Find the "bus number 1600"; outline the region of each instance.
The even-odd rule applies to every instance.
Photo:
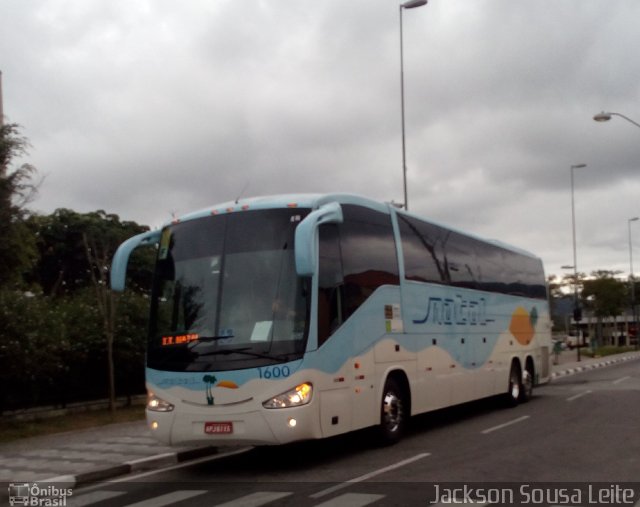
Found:
[[[280,366],[276,366],[264,368],[258,368],[259,376],[260,379],[283,378],[290,376],[290,371],[289,367],[285,365],[281,367]]]

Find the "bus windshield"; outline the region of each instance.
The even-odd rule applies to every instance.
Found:
[[[294,230],[310,210],[296,208],[247,211],[210,216],[173,224],[164,229],[160,241],[152,299],[147,363],[150,368],[168,371],[219,371],[248,368],[290,361],[299,358],[305,350],[307,336],[310,292],[310,280],[296,275],[294,256]]]

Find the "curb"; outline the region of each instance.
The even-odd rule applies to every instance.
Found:
[[[54,477],[37,482],[63,484],[67,487],[75,487],[109,479],[120,476],[151,469],[161,466],[165,466],[180,463],[198,458],[217,454],[219,452],[217,447],[208,446],[171,453],[166,453],[130,461],[117,465],[113,465],[73,475],[66,475]]]
[[[574,365],[565,369],[554,372],[550,375],[552,380],[558,378],[575,374],[581,372],[608,366],[622,362],[636,359],[640,359],[640,352],[633,352],[635,353],[626,354],[619,357],[613,357],[609,359],[603,359],[600,361],[578,366]]]

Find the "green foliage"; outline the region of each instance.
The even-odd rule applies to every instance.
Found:
[[[621,314],[623,309],[629,303],[627,288],[627,284],[615,278],[615,272],[602,270],[598,271],[592,273],[593,279],[585,280],[582,292],[582,297],[586,306],[591,309],[597,318],[613,317]]]
[[[0,385],[0,411],[46,404],[62,405],[74,401],[107,398],[107,358],[101,320],[92,290],[87,289],[65,297],[26,294],[15,291],[0,291],[0,369],[3,373],[3,381]],[[128,290],[120,298],[115,326],[114,357],[116,367],[116,387],[119,395],[130,395],[144,392],[144,352],[146,341],[148,297]]]
[[[70,343],[65,338],[63,322],[55,308],[42,298],[30,296],[14,291],[1,291],[0,299],[0,369],[3,373],[3,381],[0,385],[3,403],[13,398],[15,393],[21,393],[20,397],[29,397],[36,405],[39,401],[42,393],[55,389],[55,380],[65,367],[64,357]]]
[[[27,154],[28,142],[16,124],[0,125],[0,279],[0,370],[4,374],[0,387],[0,411],[40,404],[64,404],[71,401],[107,397],[114,399],[115,394],[132,394],[144,391],[144,355],[148,308],[147,294],[151,286],[154,252],[150,249],[138,251],[131,258],[127,292],[118,298],[109,290],[108,277],[111,260],[118,246],[125,240],[149,229],[134,222],[120,220],[118,216],[101,210],[82,214],[68,209],[59,209],[47,216],[30,214],[26,207],[38,188],[32,179],[36,170],[28,163],[12,169],[11,164],[19,157]]]
[[[35,239],[24,221],[28,213],[25,207],[37,190],[37,185],[31,181],[35,171],[34,167],[28,164],[24,164],[14,169],[10,169],[14,158],[26,154],[28,143],[26,139],[19,134],[19,126],[15,124],[2,124],[0,128],[0,236],[2,240],[0,244],[0,288],[14,287],[20,283],[24,275],[32,266],[36,257]]]
[[[109,269],[112,256],[119,245],[125,240],[149,229],[130,221],[121,221],[117,215],[107,213],[101,210],[89,213],[80,213],[67,209],[58,209],[52,215],[31,217],[28,223],[37,238],[39,260],[33,273],[33,281],[38,283],[46,295],[64,295],[93,285],[94,278],[98,280],[105,279]],[[153,252],[148,249],[139,251],[132,259],[130,273],[132,280],[132,287],[138,290],[150,290],[153,259]]]
[[[141,250],[132,257],[129,289],[116,300],[108,286],[108,274],[112,256],[122,240],[148,229],[133,222],[120,221],[118,216],[99,211],[81,214],[71,210],[61,209],[48,216],[31,215],[25,223],[37,242],[39,260],[25,278],[23,286],[38,288],[36,294],[5,287],[0,293],[0,365],[5,381],[0,388],[0,410],[44,404],[62,405],[72,401],[136,394],[144,391],[144,350],[146,342],[148,303],[147,294],[150,288],[154,253],[152,249]]]
[[[605,346],[603,347],[598,347],[595,351],[588,348],[582,349],[582,354],[588,357],[603,357],[611,355],[620,354],[627,352],[631,352],[636,350],[635,347],[629,346],[628,347],[622,346]]]

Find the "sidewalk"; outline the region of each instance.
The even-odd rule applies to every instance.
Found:
[[[52,480],[57,483],[66,483],[68,487],[111,478],[129,473],[177,463],[198,457],[217,453],[216,447],[183,447],[177,448],[164,446],[151,437],[144,421],[115,424],[79,431],[29,438],[0,445],[0,482],[21,483]],[[566,351],[560,353],[558,365],[552,365],[552,379],[590,369],[603,367],[623,361],[640,358],[640,352],[633,352],[601,358],[584,358],[577,363],[577,351]]]
[[[65,483],[74,485],[102,480],[130,473],[173,464],[203,456],[217,453],[216,447],[171,447],[165,446],[152,437],[143,419],[139,421],[113,424],[84,430],[27,438],[8,443],[0,444],[0,482],[23,483],[50,480],[57,483]]]
[[[640,351],[636,351],[596,358],[581,356],[581,361],[577,362],[577,350],[563,350],[559,355],[558,360],[558,364],[554,364],[555,357],[552,353],[552,379],[581,372],[592,369],[599,368],[625,361],[640,358]]]

